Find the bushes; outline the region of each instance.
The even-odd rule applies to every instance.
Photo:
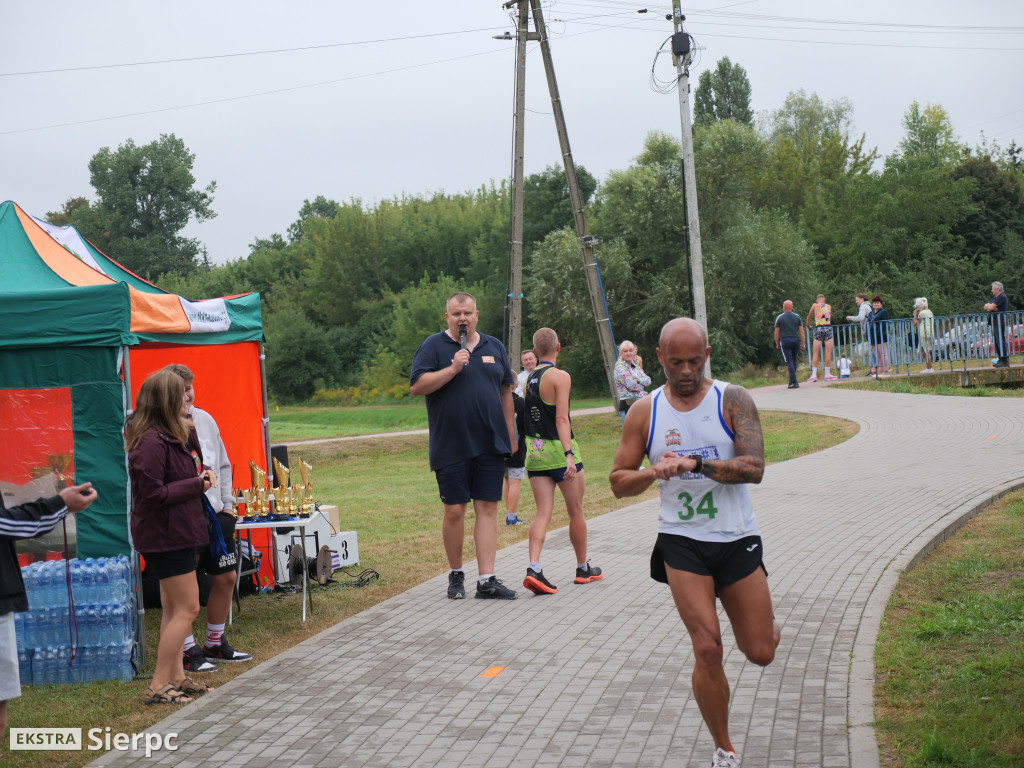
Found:
[[[329,389],[317,389],[310,400],[311,405],[340,406],[355,406],[392,404],[400,402],[418,400],[409,393],[408,384],[397,384],[386,388],[382,387],[376,387],[369,389],[361,387],[352,387]]]

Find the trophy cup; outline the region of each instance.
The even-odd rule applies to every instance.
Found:
[[[300,509],[300,517],[309,517],[313,510],[314,504],[312,494],[312,466],[300,458],[299,462],[300,474],[302,479]]]
[[[49,467],[57,477],[57,490],[59,491],[71,485],[72,478],[66,475],[71,466],[73,455],[70,453],[61,453],[59,454],[51,454],[47,457]]]
[[[274,489],[278,509],[282,514],[291,516],[294,512],[292,507],[289,483],[290,471],[275,457],[273,461],[275,486]]]
[[[266,509],[265,493],[266,483],[266,472],[263,470],[252,461],[249,461],[252,484],[253,503],[256,517],[264,517]]]

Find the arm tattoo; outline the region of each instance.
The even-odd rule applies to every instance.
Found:
[[[764,449],[762,432],[757,410],[748,392],[740,386],[729,385],[725,390],[723,402],[723,414],[727,423],[734,433],[735,457],[728,460],[704,462],[703,474],[721,483],[759,483],[763,477],[764,465]]]

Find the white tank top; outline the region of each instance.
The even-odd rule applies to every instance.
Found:
[[[747,536],[760,535],[747,484],[723,484],[701,474],[688,473],[665,481],[658,481],[661,498],[659,513],[659,531],[709,542],[730,542]],[[672,451],[681,456],[700,454],[705,461],[730,459],[735,456],[734,435],[727,425],[722,413],[722,401],[727,382],[715,380],[700,404],[690,412],[676,411],[669,403],[663,386],[652,395],[650,431],[647,442],[647,456],[653,465],[665,451]]]

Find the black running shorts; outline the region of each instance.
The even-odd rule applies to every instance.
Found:
[[[751,536],[730,542],[706,542],[675,534],[659,533],[651,558],[651,578],[662,583],[668,583],[666,565],[674,569],[712,577],[717,591],[723,587],[745,578],[760,567],[767,574],[762,558],[763,552],[761,537]]]

